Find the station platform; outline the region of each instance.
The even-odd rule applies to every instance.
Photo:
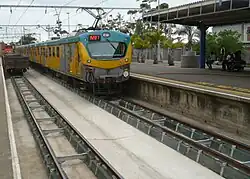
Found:
[[[250,68],[246,68],[243,72],[232,72],[222,71],[221,66],[217,65],[214,65],[212,70],[207,69],[189,68],[181,68],[180,61],[175,62],[175,66],[168,66],[167,61],[161,62],[157,64],[153,64],[153,60],[147,60],[146,63],[142,63],[132,62],[131,67],[131,77],[134,74],[141,74],[148,78],[152,77],[160,79],[174,83],[178,83],[190,86],[193,86],[201,88],[210,89],[227,93],[250,97]]]
[[[10,143],[8,127],[6,104],[5,91],[6,86],[4,84],[5,82],[3,74],[2,64],[2,60],[0,57],[0,178],[3,179],[9,179],[13,178],[12,164],[12,160]]]

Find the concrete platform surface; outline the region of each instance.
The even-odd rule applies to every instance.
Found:
[[[250,94],[250,69],[246,67],[246,70],[242,72],[230,72],[222,71],[220,66],[214,65],[214,69],[210,70],[206,69],[180,68],[180,62],[175,62],[175,66],[170,66],[165,62],[157,64],[153,64],[152,60],[149,60],[145,63],[141,63],[133,62],[131,65],[131,73],[137,73],[142,74],[174,80],[199,84],[206,86],[212,86],[222,88],[232,88],[235,90],[249,92]]]
[[[30,70],[26,75],[32,84],[38,89],[40,93],[44,95],[49,102],[58,109],[65,118],[80,132],[123,177],[127,179],[143,178],[144,179],[164,179],[168,178],[177,179],[189,178],[210,179],[223,178],[210,170],[182,155],[135,128],[117,118],[113,115],[107,112],[95,105],[81,98],[76,94],[51,80],[46,77],[42,76],[36,72]]]
[[[6,87],[4,83],[5,83],[5,80],[3,75],[2,60],[0,57],[0,178],[3,179],[9,179],[13,178],[12,161],[11,151],[10,144],[8,126],[7,117],[6,104],[5,91],[4,87]]]
[[[48,178],[47,172],[41,156],[40,151],[37,146],[36,142],[32,133],[29,126],[28,122],[21,106],[11,81],[10,79],[6,79],[6,83],[8,94],[9,104],[10,102],[11,115],[16,144],[18,155],[20,165],[21,173],[23,179],[44,179]]]

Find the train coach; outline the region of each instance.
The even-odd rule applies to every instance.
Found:
[[[85,88],[90,90],[97,94],[113,94],[121,91],[123,83],[129,79],[130,73],[130,65],[132,58],[132,48],[130,36],[126,34],[117,31],[101,30],[96,30],[98,31],[86,32],[73,36],[50,41],[20,46],[15,49],[20,53],[29,56],[30,62],[34,65],[38,65],[41,67],[53,72],[58,76],[65,77],[65,75],[68,81],[69,79],[84,82]]]

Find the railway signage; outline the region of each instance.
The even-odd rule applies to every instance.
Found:
[[[100,41],[101,40],[101,36],[99,35],[89,35],[89,41]]]

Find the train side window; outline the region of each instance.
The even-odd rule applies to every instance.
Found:
[[[56,47],[56,49],[57,55],[56,53],[57,57],[60,57],[60,48],[58,47]]]
[[[53,47],[53,57],[55,57],[55,47]]]
[[[51,56],[52,52],[51,54],[51,47],[49,47],[49,55],[47,56]]]

